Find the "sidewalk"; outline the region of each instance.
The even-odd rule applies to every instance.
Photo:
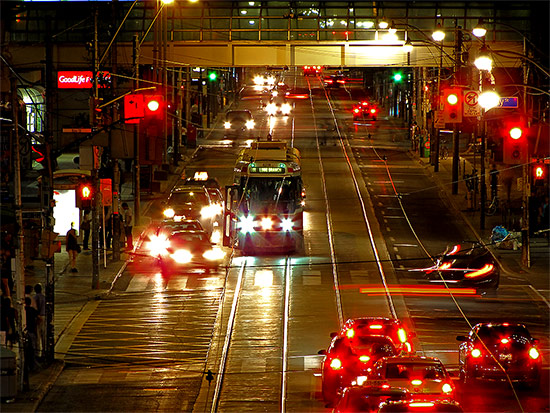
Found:
[[[548,238],[543,234],[531,235],[530,240],[530,264],[529,268],[522,265],[522,251],[521,246],[515,250],[500,249],[490,243],[492,229],[496,226],[503,226],[509,230],[519,230],[519,227],[515,228],[509,227],[508,224],[515,225],[519,224],[518,218],[521,213],[521,195],[519,190],[511,190],[510,205],[517,208],[506,208],[501,205],[501,211],[497,211],[494,215],[485,217],[485,229],[480,230],[480,210],[471,208],[473,204],[466,198],[467,190],[466,185],[463,179],[463,173],[471,173],[473,166],[467,154],[460,157],[460,165],[458,194],[452,195],[452,159],[440,160],[438,172],[433,172],[434,168],[430,164],[429,158],[419,157],[417,153],[410,152],[412,157],[424,167],[445,196],[456,213],[460,215],[475,234],[477,238],[487,244],[492,253],[500,262],[505,273],[518,275],[528,280],[535,289],[548,291],[548,276],[550,269],[550,244]],[[499,182],[499,196],[502,200],[506,197],[504,187]],[[487,179],[487,186],[488,198],[490,198],[490,190],[489,179]],[[513,182],[515,183],[519,176],[513,176]],[[521,172],[521,168],[515,170],[517,174]],[[502,166],[497,164],[497,169],[501,170]],[[479,194],[477,194],[477,204],[479,204]],[[549,296],[544,297],[548,304]],[[488,175],[490,167],[485,171]],[[521,243],[521,237],[517,240]]]
[[[130,255],[122,251],[120,261],[112,261],[112,251],[108,251],[106,268],[104,265],[103,251],[100,255],[99,270],[99,289],[92,289],[92,251],[82,251],[77,257],[77,274],[69,271],[69,257],[63,245],[62,252],[55,254],[54,275],[55,282],[54,313],[55,359],[51,365],[43,364],[29,374],[29,390],[17,394],[14,400],[8,403],[3,401],[1,407],[2,412],[34,412],[64,368],[64,356],[69,349],[73,338],[71,332],[80,328],[77,320],[78,316],[88,304],[100,299],[110,293],[111,286],[117,275],[124,270]],[[32,265],[26,269],[24,284],[33,286],[37,283],[45,284],[45,262],[39,259],[33,261]],[[139,236],[149,223],[148,213],[156,198],[142,194],[141,199],[141,226],[133,228],[135,245],[139,242]],[[191,152],[189,156],[184,156],[173,173],[169,175],[169,179],[161,182],[161,193],[170,190],[179,178],[187,163],[195,153]],[[133,198],[131,182],[122,186],[121,197],[121,202],[127,202],[133,211]],[[18,355],[18,349],[14,346],[13,351]],[[17,389],[19,389],[19,377],[17,377]]]

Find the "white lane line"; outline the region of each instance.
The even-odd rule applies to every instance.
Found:
[[[550,302],[538,291],[531,285],[528,285],[531,290],[544,301],[549,308],[550,308]],[[543,291],[545,290],[540,290]]]
[[[397,247],[418,247],[418,245],[416,244],[410,244],[404,243],[402,244],[393,244]]]

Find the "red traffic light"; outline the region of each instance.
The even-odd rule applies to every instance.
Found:
[[[459,89],[445,89],[442,93],[442,98],[443,116],[444,122],[449,123],[458,123],[462,122],[462,91]]]
[[[76,190],[76,207],[83,209],[89,209],[92,207],[93,193],[94,195],[93,188],[91,182],[87,181],[80,184]]]
[[[516,127],[512,127],[509,131],[509,134],[512,139],[516,140],[520,139],[523,134],[523,131],[521,127],[515,126]]]
[[[90,185],[82,185],[80,189],[80,195],[83,200],[87,200],[91,199],[92,195],[92,190]]]
[[[162,95],[144,95],[144,104],[145,118],[149,117],[162,118],[164,114],[164,100]]]

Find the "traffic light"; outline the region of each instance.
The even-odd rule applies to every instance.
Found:
[[[214,71],[210,71],[208,75],[208,79],[211,81],[216,81],[217,79],[217,73]]]
[[[537,186],[538,185],[544,185],[545,180],[547,175],[547,165],[539,161],[536,162],[532,164],[532,173],[533,185]]]
[[[398,83],[402,81],[403,80],[403,76],[401,72],[395,72],[397,73],[393,73],[392,78],[394,82]]]
[[[76,190],[76,206],[81,209],[91,209],[94,192],[92,182],[87,180],[81,183],[80,183]]]
[[[462,95],[460,89],[452,89],[444,89],[442,93],[443,119],[445,123],[462,123]]]
[[[504,127],[503,158],[504,163],[511,164],[522,164],[528,162],[528,143],[526,129],[521,121],[513,123],[509,123]]]
[[[144,95],[144,114],[146,119],[152,117],[156,118],[160,118],[164,117],[164,100],[162,95]]]

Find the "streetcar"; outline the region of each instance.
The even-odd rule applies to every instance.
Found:
[[[299,150],[282,141],[262,141],[258,140],[240,152],[235,165],[233,185],[225,187],[225,196],[223,235],[223,245],[237,248],[247,255],[270,252],[286,253],[295,251],[301,247],[303,233],[303,211],[305,203],[305,192],[303,188],[300,154]]]

